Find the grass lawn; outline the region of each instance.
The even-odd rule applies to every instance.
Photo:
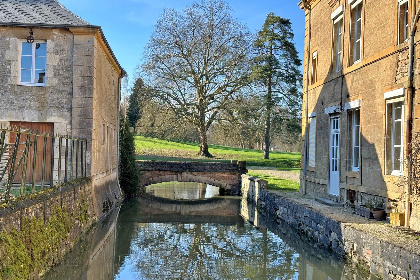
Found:
[[[235,148],[217,145],[209,145],[209,151],[215,157],[211,158],[206,158],[198,156],[199,148],[199,143],[185,143],[173,142],[152,138],[148,138],[140,136],[135,136],[135,144],[137,159],[142,160],[182,161],[204,161],[204,162],[237,160],[246,161],[248,166],[265,166],[293,172],[299,172],[300,166],[300,153],[294,153],[270,152],[270,159],[266,160],[263,159],[263,151],[246,149]],[[297,191],[299,188],[299,183],[280,178],[258,173],[249,173],[247,174],[268,181],[268,188],[274,190]]]
[[[183,143],[173,142],[152,138],[148,138],[140,136],[135,136],[135,143],[137,158],[143,160],[161,160],[174,161],[178,160],[189,161],[209,161],[226,160],[224,161],[237,160],[246,161],[248,166],[263,166],[274,167],[281,170],[299,171],[301,154],[296,153],[270,152],[270,159],[266,160],[263,159],[263,151],[246,149],[235,148],[217,145],[209,145],[209,151],[215,157],[210,159],[201,157],[196,154],[199,152],[199,143]]]

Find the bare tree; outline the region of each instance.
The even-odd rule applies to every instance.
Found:
[[[250,54],[252,39],[247,29],[232,18],[228,5],[223,0],[202,0],[185,9],[183,14],[171,9],[166,9],[158,21],[153,34],[146,48],[145,57],[145,63],[142,68],[149,85],[153,86],[155,96],[164,101],[177,115],[191,123],[196,127],[200,135],[200,156],[211,156],[208,150],[207,137],[207,131],[220,112],[226,107],[231,97],[239,92],[247,82],[250,70]]]

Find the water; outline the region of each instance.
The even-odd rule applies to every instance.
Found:
[[[125,203],[108,218],[87,234],[65,260],[62,265],[51,270],[43,279],[230,279],[303,279],[307,280],[368,279],[363,273],[356,272],[342,261],[302,240],[297,236],[296,232],[285,225],[273,224],[261,217],[252,217],[258,228],[240,216],[241,208],[241,197],[220,197],[216,196],[203,200],[197,200],[197,192],[205,197],[207,186],[191,187],[190,195],[182,195],[183,199],[189,197],[194,199],[177,201],[163,197],[154,197],[148,196]],[[151,188],[147,193],[162,193]]]

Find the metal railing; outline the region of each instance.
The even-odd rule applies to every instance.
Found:
[[[0,203],[9,201],[15,197],[36,192],[60,183],[86,176],[86,162],[87,140],[85,139],[71,138],[70,136],[58,135],[54,136],[46,134],[40,134],[18,128],[20,129],[0,129]]]

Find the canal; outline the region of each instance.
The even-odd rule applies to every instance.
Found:
[[[247,205],[241,205],[241,197],[219,197],[217,188],[204,184],[171,182],[149,186],[144,197],[125,202],[109,216],[83,236],[61,265],[55,267],[45,275],[43,279],[231,279],[295,279],[318,280],[353,279],[373,279],[362,271],[357,271],[350,265],[300,238],[294,230],[285,225],[270,222],[262,217],[257,217],[258,213]]]

